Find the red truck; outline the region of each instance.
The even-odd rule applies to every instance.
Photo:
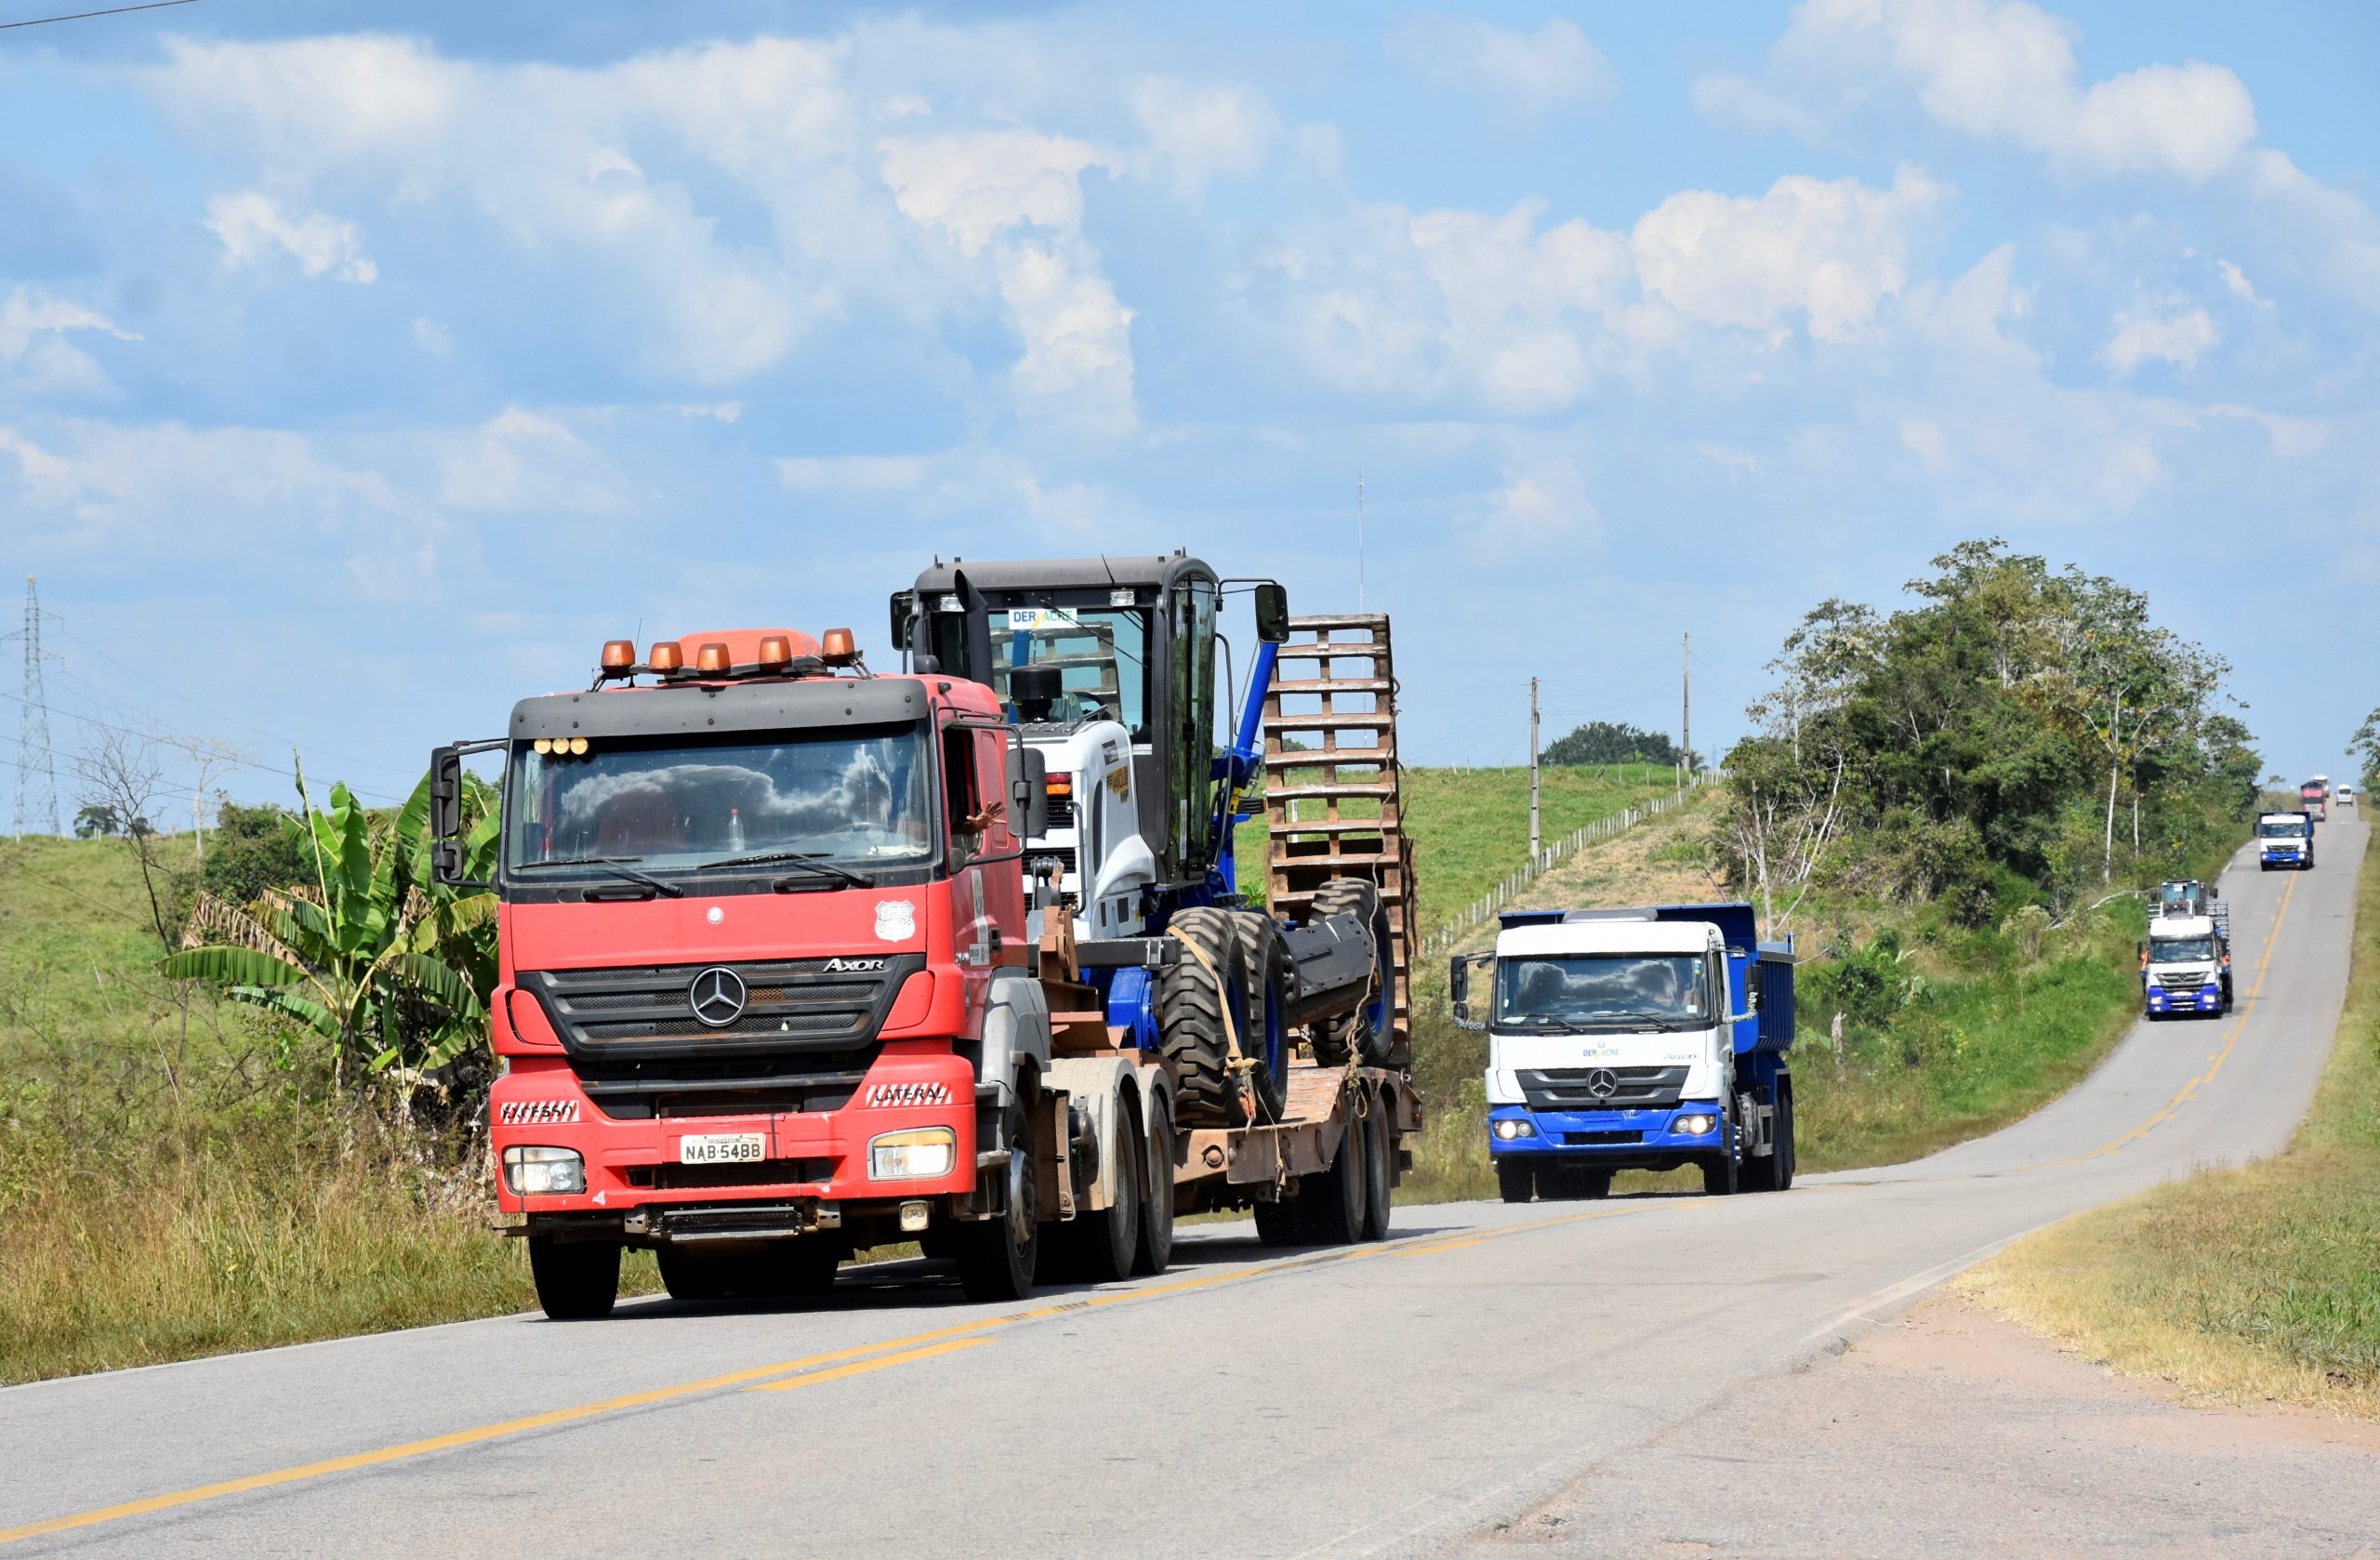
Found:
[[[1318,972],[1304,987],[1251,985],[1229,941],[1245,908],[1204,911],[1178,938],[1143,939],[1104,949],[1146,963],[1153,1034],[1136,1037],[1091,984],[1038,839],[1071,839],[1071,809],[1053,833],[1053,799],[1069,790],[985,683],[923,666],[918,674],[873,675],[842,630],[741,630],[605,648],[589,689],[522,699],[503,737],[439,747],[431,756],[433,863],[439,879],[499,897],[489,1121],[500,1207],[520,1218],[540,1302],[556,1318],[609,1315],[624,1249],[650,1248],[680,1299],[816,1292],[857,1249],[917,1239],[930,1256],[953,1259],[968,1295],[1021,1298],[1053,1267],[1108,1280],[1169,1263],[1176,1208],[1255,1207],[1267,1238],[1379,1238],[1419,1104],[1399,1066],[1290,1060],[1285,1106],[1231,1127],[1177,1113],[1176,1064],[1157,1041],[1200,1021],[1282,1042],[1285,999],[1317,1025],[1341,1024],[1386,978],[1330,900],[1277,928]],[[462,762],[475,751],[506,755],[496,880],[461,886]]]

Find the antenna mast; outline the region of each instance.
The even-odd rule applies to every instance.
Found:
[[[54,755],[46,700],[40,632],[42,616],[33,575],[28,575],[23,630],[24,654],[15,796],[12,815],[12,833],[20,839],[29,829],[54,835],[60,833]]]

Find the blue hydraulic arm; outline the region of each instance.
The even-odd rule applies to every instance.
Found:
[[[1248,815],[1237,811],[1240,795],[1255,775],[1262,757],[1261,735],[1263,712],[1270,694],[1276,673],[1278,647],[1271,642],[1259,642],[1253,662],[1247,696],[1230,748],[1214,760],[1213,775],[1218,789],[1210,835],[1210,887],[1220,895],[1236,891],[1236,865],[1233,847],[1235,826]]]

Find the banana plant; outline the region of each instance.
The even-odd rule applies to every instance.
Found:
[[[207,981],[230,998],[278,1014],[331,1041],[341,1076],[350,1058],[408,1084],[421,1084],[482,1039],[496,969],[494,896],[483,892],[462,894],[436,884],[430,870],[430,777],[426,775],[397,813],[376,821],[343,783],[333,786],[327,810],[315,808],[300,763],[297,773],[302,811],[283,826],[307,849],[314,880],[268,892],[245,906],[202,893],[179,951],[161,966],[167,976]],[[495,850],[498,813],[487,789],[474,782],[465,802],[475,821],[464,842],[471,872],[483,875]]]

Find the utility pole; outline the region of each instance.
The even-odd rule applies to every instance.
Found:
[[[1690,674],[1691,668],[1690,632],[1686,632],[1682,644],[1682,749],[1679,785],[1680,794],[1683,789],[1683,776],[1687,767],[1692,765]]]
[[[55,835],[60,832],[54,756],[46,699],[40,631],[43,614],[39,606],[34,576],[29,574],[23,628],[24,656],[12,833],[20,839],[29,828]]]
[[[1536,862],[1541,853],[1539,678],[1533,676],[1531,680],[1529,727],[1529,833],[1532,862]]]
[[[1366,540],[1365,485],[1363,473],[1359,468],[1358,476],[1358,614],[1366,612],[1365,598],[1365,561]]]

